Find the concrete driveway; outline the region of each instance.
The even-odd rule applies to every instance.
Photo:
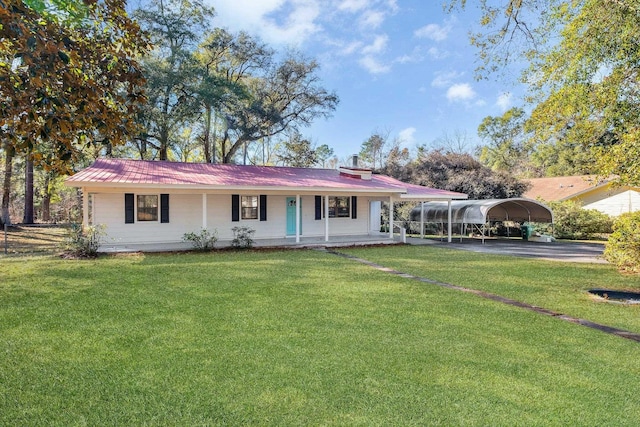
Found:
[[[534,258],[557,261],[591,263],[607,263],[602,257],[604,245],[600,243],[590,243],[556,242],[548,243],[509,239],[485,239],[485,244],[479,239],[464,238],[462,242],[456,238],[452,243],[442,242],[436,239],[407,238],[407,244],[424,244],[435,245],[449,248],[476,252]]]

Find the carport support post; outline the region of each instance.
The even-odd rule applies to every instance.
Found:
[[[452,243],[452,202],[450,198],[448,201],[448,237],[447,239],[448,243]]]
[[[425,235],[424,234],[424,202],[421,202],[421,213],[420,217],[421,223],[421,239],[424,239]]]

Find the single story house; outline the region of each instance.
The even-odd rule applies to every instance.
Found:
[[[530,188],[524,193],[522,197],[533,199],[539,199],[547,202],[571,200],[580,203],[584,209],[594,209],[612,216],[617,216],[623,213],[640,210],[640,188],[627,186],[614,186],[612,179],[599,179],[595,176],[587,175],[575,176],[540,178],[529,179]]]
[[[380,236],[380,202],[386,202],[423,201],[465,199],[465,194],[404,183],[388,176],[373,174],[371,170],[345,167],[336,170],[303,168],[190,163],[112,159],[97,159],[94,164],[66,179],[66,185],[81,188],[83,196],[83,225],[104,224],[107,235],[105,245],[114,249],[133,246],[150,249],[178,249],[185,233],[215,229],[221,242],[233,239],[232,227],[246,226],[255,230],[254,238],[257,242],[262,239],[276,241],[301,243],[302,239],[312,238],[326,242],[338,236],[345,242],[345,236]],[[393,228],[381,237],[393,239]]]

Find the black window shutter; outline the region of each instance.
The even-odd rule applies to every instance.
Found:
[[[231,196],[232,198],[232,221],[237,223],[240,219],[240,196],[235,194]]]
[[[161,223],[169,223],[169,194],[160,194],[160,199]]]
[[[352,196],[351,199],[351,218],[353,219],[357,219],[357,196]]]
[[[134,194],[132,193],[125,193],[125,223],[127,224],[134,223],[135,211],[134,198]]]
[[[321,220],[322,218],[322,196],[315,196],[315,220]]]
[[[259,198],[259,217],[260,221],[267,221],[267,196],[265,195],[260,195]]]

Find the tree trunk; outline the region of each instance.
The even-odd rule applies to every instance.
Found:
[[[34,224],[34,193],[33,170],[33,161],[27,157],[25,165],[25,201],[23,221],[24,224]]]
[[[208,104],[205,108],[205,124],[203,136],[203,143],[205,162],[208,163],[212,163],[212,159],[211,146],[210,140],[212,115],[212,108]]]
[[[51,218],[50,213],[50,209],[51,197],[52,197],[50,185],[51,181],[51,174],[46,172],[44,184],[44,189],[42,201],[42,205],[41,218],[43,222],[50,222]]]
[[[10,225],[11,221],[9,213],[9,210],[11,187],[12,169],[13,163],[12,163],[15,152],[12,147],[7,146],[5,153],[5,167],[3,185],[3,193],[1,206],[0,219],[0,226],[5,224]]]

